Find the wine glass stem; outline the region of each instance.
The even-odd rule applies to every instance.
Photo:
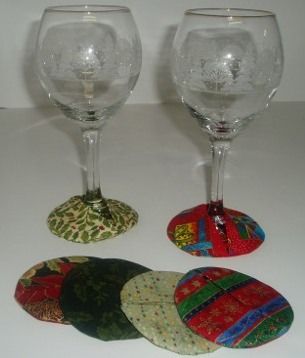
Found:
[[[217,216],[224,216],[223,197],[223,192],[224,172],[226,157],[228,152],[230,148],[230,141],[226,140],[218,140],[213,138],[211,139],[212,159],[212,167],[211,188],[209,208],[209,215],[216,217]]]
[[[101,189],[100,182],[99,159],[100,147],[101,133],[101,129],[82,129],[82,133],[84,145],[85,146],[87,174],[86,183],[86,188],[84,198],[85,202],[93,207],[103,215],[111,217],[110,216],[109,210],[105,199],[102,194]]]

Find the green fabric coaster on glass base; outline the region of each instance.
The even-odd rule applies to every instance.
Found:
[[[124,286],[121,292],[122,310],[130,321],[137,329],[145,337],[155,345],[183,355],[192,355],[206,353],[216,350],[219,346],[201,337],[194,333],[183,323],[178,315],[174,299],[174,294],[176,286],[183,275],[182,273],[163,271],[150,271],[137,276],[128,281]]]
[[[125,283],[137,275],[150,270],[138,264],[120,259],[94,259],[77,267],[68,274],[63,282],[60,301],[60,305],[65,316],[73,326],[83,333],[88,335],[105,341],[138,338],[142,336],[129,321],[121,310],[120,292]]]
[[[104,216],[92,205],[87,204],[84,200],[82,196],[75,196],[53,210],[48,218],[48,226],[51,232],[57,236],[76,243],[88,243],[95,242],[114,237],[127,231],[133,227],[138,222],[138,213],[125,203],[112,199],[105,199],[110,213],[110,217]]]

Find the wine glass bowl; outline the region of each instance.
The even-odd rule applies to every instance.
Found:
[[[85,123],[92,122],[104,121],[112,115],[125,103],[136,83],[139,75],[141,64],[141,46],[139,37],[129,9],[115,6],[60,6],[47,8],[42,19],[38,39],[36,56],[37,72],[42,84],[51,99],[64,113],[68,117]]]
[[[73,197],[53,211],[48,218],[49,227],[53,233],[68,240],[76,242],[86,242],[97,241],[117,235],[131,228],[137,221],[138,215],[134,210],[124,203],[111,199],[105,199],[101,192],[99,173],[99,146],[101,130],[105,124],[127,100],[137,81],[141,66],[141,44],[137,28],[130,11],[127,7],[119,6],[81,5],[71,5],[46,8],[42,17],[37,42],[35,59],[36,63],[36,70],[41,83],[52,103],[61,110],[66,117],[73,120],[80,126],[85,146],[87,161],[87,174],[86,191],[84,195]]]
[[[281,79],[283,63],[281,42],[273,13],[255,10],[229,9],[194,9],[186,12],[184,24],[180,29],[175,41],[172,59],[172,70],[174,82],[181,98],[203,129],[213,136],[221,139],[234,137],[243,126],[262,111],[275,93]]]
[[[209,134],[213,158],[212,181],[209,204],[194,208],[171,221],[168,230],[169,236],[178,246],[195,255],[230,256],[251,252],[261,244],[265,234],[255,221],[246,215],[223,207],[223,179],[225,159],[232,140],[248,123],[263,112],[276,92],[282,75],[283,67],[283,54],[280,34],[275,15],[270,11],[239,9],[194,9],[186,11],[182,22],[179,27],[174,41],[171,62],[172,77],[179,96],[202,130]]]

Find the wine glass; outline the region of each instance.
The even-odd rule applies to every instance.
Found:
[[[260,246],[266,236],[260,226],[246,214],[223,207],[223,184],[225,160],[233,138],[253,119],[263,112],[275,93],[280,82],[283,68],[283,54],[280,34],[275,14],[269,11],[240,9],[192,9],[185,12],[183,20],[179,27],[174,40],[171,62],[173,80],[180,98],[203,131],[209,134],[213,159],[212,170],[210,200],[208,204],[203,204],[182,212],[172,219],[168,227],[168,236],[178,247],[193,255],[222,257],[239,255],[248,253]]]
[[[80,126],[86,152],[87,176],[85,194],[74,196],[51,212],[48,218],[48,225],[52,233],[67,240],[82,243],[93,242],[113,237],[128,230],[137,223],[138,215],[133,209],[126,204],[114,199],[106,199],[101,192],[99,173],[99,147],[101,130],[106,121],[115,114],[128,98],[137,81],[141,66],[141,44],[137,28],[130,10],[124,6],[78,5],[47,7],[42,16],[35,54],[36,68],[40,82],[51,100],[68,118],[73,120]]]

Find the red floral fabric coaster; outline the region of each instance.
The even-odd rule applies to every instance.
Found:
[[[59,300],[62,282],[69,271],[77,265],[88,261],[91,258],[80,256],[71,256],[51,259],[37,264],[24,273],[18,281],[15,291],[15,298],[20,305],[32,316],[40,320],[65,324],[70,324],[65,318],[59,304]]]
[[[277,338],[287,332],[293,321],[293,311],[287,300],[279,293],[271,287],[249,276],[236,271],[217,267],[208,267],[191,270],[179,281],[175,291],[175,300],[178,312],[182,320],[191,330],[214,343],[232,348],[249,348],[259,346]]]
[[[224,257],[241,255],[250,253],[256,249],[263,243],[265,235],[263,231],[257,223],[251,218],[245,214],[235,210],[229,209],[225,209],[226,237],[226,241],[217,229],[213,220],[208,214],[208,204],[202,204],[187,210],[183,211],[172,219],[168,225],[167,232],[169,239],[180,249],[194,256],[201,256]]]

